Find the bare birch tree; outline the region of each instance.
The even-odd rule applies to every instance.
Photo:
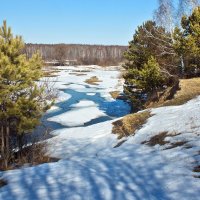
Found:
[[[154,19],[158,25],[164,27],[166,31],[172,33],[174,28],[174,20],[175,10],[173,2],[173,0],[158,0],[158,7],[154,14]]]
[[[186,15],[187,16],[191,14],[195,7],[198,7],[196,6],[200,5],[200,1],[198,0],[179,0],[177,12],[176,23],[179,27],[180,25],[180,24],[182,16]]]

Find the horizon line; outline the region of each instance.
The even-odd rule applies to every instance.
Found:
[[[39,43],[35,42],[37,43],[27,42],[23,42],[27,45],[29,44],[36,45],[75,45],[90,46],[113,46],[126,47],[130,45],[126,44],[128,45],[113,44],[94,44],[80,43]]]

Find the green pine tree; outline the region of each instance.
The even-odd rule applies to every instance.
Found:
[[[183,16],[182,21],[182,31],[178,28],[175,29],[174,36],[175,44],[174,42],[174,47],[177,53],[183,57],[184,67],[184,74],[188,76],[197,76],[200,72],[200,7],[196,7],[190,17]]]
[[[42,72],[41,68],[42,64],[42,60],[39,54],[34,54],[29,60],[23,52],[24,44],[21,37],[17,36],[13,36],[11,29],[7,27],[6,21],[4,20],[3,25],[0,29],[0,122],[1,144],[1,157],[4,161],[5,168],[7,167],[12,151],[11,142],[15,138],[28,132],[34,128],[39,122],[40,117],[46,106],[46,102],[41,96],[45,89],[37,87],[36,80],[42,77]]]
[[[143,69],[139,71],[139,75],[140,79],[136,81],[137,85],[144,91],[148,93],[151,93],[157,91],[157,89],[161,88],[163,84],[164,78],[163,74],[161,72],[160,67],[158,63],[154,57],[152,56],[148,59],[147,63],[144,64],[144,68]]]
[[[144,94],[150,96],[157,90],[162,89],[164,84],[167,84],[167,78],[171,77],[173,73],[178,73],[176,65],[177,57],[173,47],[173,42],[170,33],[167,33],[163,27],[157,26],[155,22],[151,21],[146,21],[143,25],[138,27],[133,37],[133,40],[129,43],[129,47],[124,55],[126,62],[124,65],[126,72],[124,76],[125,80],[124,91],[132,103],[134,108],[136,107],[141,108],[145,101],[144,97],[143,99]],[[162,70],[160,69],[162,66]]]

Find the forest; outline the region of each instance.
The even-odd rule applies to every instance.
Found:
[[[114,46],[96,45],[92,45],[60,44],[49,45],[45,44],[26,44],[25,47],[25,52],[28,57],[31,57],[35,52],[39,51],[41,54],[42,58],[46,61],[51,61],[56,60],[60,62],[61,65],[64,60],[75,60],[76,64],[83,65],[100,65],[104,66],[109,65],[116,65],[120,64],[123,60],[123,55],[124,51],[128,48],[125,46]]]

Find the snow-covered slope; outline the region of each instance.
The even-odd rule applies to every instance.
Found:
[[[50,155],[61,158],[59,162],[55,163],[45,164],[34,167],[4,172],[1,172],[4,179],[8,181],[8,185],[0,189],[0,199],[4,200],[23,199],[61,199],[77,200],[81,199],[92,200],[125,200],[150,200],[163,200],[167,199],[182,200],[197,200],[200,196],[200,178],[194,178],[200,175],[192,171],[194,167],[200,164],[200,97],[199,97],[183,105],[177,106],[159,108],[151,110],[152,115],[139,131],[137,131],[135,135],[128,138],[121,146],[114,148],[118,142],[117,137],[111,133],[113,120],[95,124],[89,126],[66,128],[55,130],[52,134],[56,136],[48,140]],[[161,146],[158,144],[154,146],[147,145],[148,141],[154,136],[164,132],[168,133],[168,137],[162,139],[169,142]],[[72,105],[73,109],[94,108],[95,104],[85,101]],[[171,144],[184,140],[186,143],[172,147]]]

